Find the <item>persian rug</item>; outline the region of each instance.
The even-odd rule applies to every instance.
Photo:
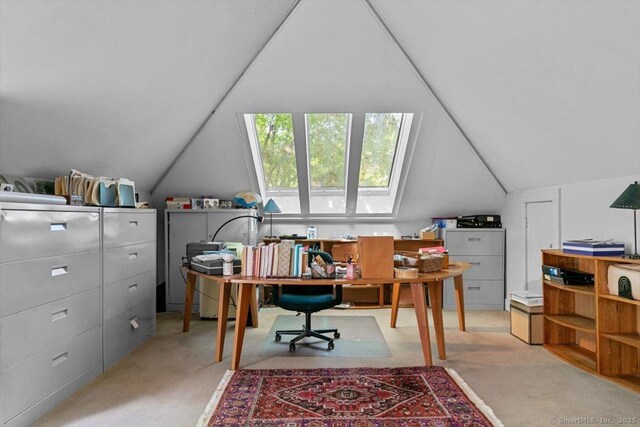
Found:
[[[280,330],[290,330],[301,329],[304,318],[292,315],[278,315],[265,341],[260,353],[260,357],[391,357],[391,352],[374,316],[326,316],[316,315],[312,316],[312,329],[327,329],[338,328],[341,337],[334,340],[335,346],[334,350],[327,350],[327,342],[313,337],[307,337],[296,344],[296,351],[289,352],[289,342],[295,335],[283,335],[280,342],[275,342],[275,331]],[[332,338],[332,333],[326,335]]]
[[[227,371],[200,420],[197,426],[280,426],[295,427],[434,426],[503,426],[490,408],[486,406],[454,371],[438,366],[422,367],[380,368],[299,369],[249,370]]]

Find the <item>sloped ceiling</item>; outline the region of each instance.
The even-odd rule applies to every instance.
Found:
[[[96,174],[131,177],[142,191],[150,189],[290,8],[294,0],[126,1],[1,0],[0,5],[0,171],[29,176],[54,176],[75,168]],[[505,187],[510,191],[633,174],[640,170],[640,1],[542,1],[370,0],[422,71],[441,95]],[[410,165],[400,218],[410,220],[430,214],[448,214],[497,210],[504,195],[400,52],[361,0],[303,0],[153,195],[159,200],[168,194],[229,195],[253,185],[237,114],[249,112],[396,111],[422,112],[422,124]]]

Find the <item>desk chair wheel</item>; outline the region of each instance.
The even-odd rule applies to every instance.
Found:
[[[332,340],[328,342],[328,350],[330,350],[334,349],[334,345],[333,340]]]
[[[289,351],[292,352],[296,350],[296,347],[294,343],[291,343],[289,346]]]
[[[275,340],[276,342],[280,342],[282,337],[281,336],[280,334],[276,334],[275,336]]]
[[[340,333],[339,332],[335,332],[334,334],[334,338],[337,339],[341,338],[340,337]]]

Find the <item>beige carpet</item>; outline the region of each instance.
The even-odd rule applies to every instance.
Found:
[[[456,370],[464,380],[507,426],[542,426],[582,417],[612,417],[617,424],[618,417],[640,417],[640,395],[602,379],[588,374],[561,361],[539,346],[528,346],[508,334],[508,312],[467,312],[468,332],[458,332],[455,311],[445,311],[445,320],[448,360],[436,363]],[[158,315],[158,334],[145,345],[37,422],[36,426],[195,426],[229,365],[234,323],[230,321],[223,363],[213,364],[213,352],[216,322],[193,320],[190,333],[182,333],[182,314],[171,313]],[[342,357],[260,358],[259,353],[276,316],[287,312],[279,309],[263,309],[260,313],[260,328],[247,330],[241,367],[250,368],[343,367],[371,366],[376,367],[415,366],[423,362],[416,326],[415,315],[411,309],[400,309],[397,329],[388,328],[390,310],[330,310],[322,313],[329,315],[375,316],[393,355],[389,357],[359,359]]]

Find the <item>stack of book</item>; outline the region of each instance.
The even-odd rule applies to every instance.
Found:
[[[512,292],[510,298],[513,301],[515,301],[530,307],[543,306],[543,296],[541,293],[533,291],[518,291],[516,292]]]
[[[256,246],[244,246],[242,253],[242,265],[241,276],[263,277],[267,278],[272,277],[282,278],[287,277],[301,277],[307,269],[308,259],[308,248],[301,244],[296,244],[291,240],[282,240],[280,243],[260,244]]]
[[[544,279],[552,282],[564,285],[593,285],[594,281],[594,277],[593,274],[578,272],[551,266],[543,265],[542,270]]]

